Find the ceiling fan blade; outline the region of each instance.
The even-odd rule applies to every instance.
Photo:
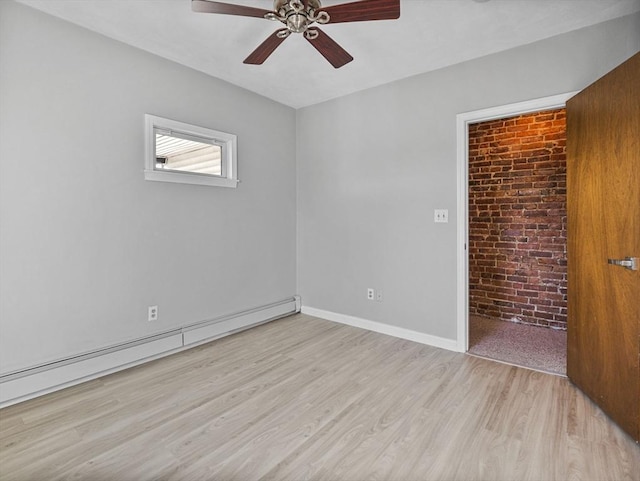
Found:
[[[264,18],[266,13],[271,13],[273,11],[240,5],[231,4],[209,0],[192,0],[192,10],[196,12],[235,15],[243,16]]]
[[[321,30],[317,28],[307,30],[312,32],[314,31],[318,33],[316,37],[311,39],[305,35],[305,37],[335,68],[339,68],[353,60],[353,57],[325,33]]]
[[[400,0],[361,0],[354,2],[341,4],[319,9],[319,11],[325,11],[330,17],[329,23],[335,23],[397,19],[400,15]]]
[[[251,53],[243,62],[246,64],[259,65],[263,63],[288,36],[289,35],[278,35],[282,32],[288,32],[288,29],[279,29],[270,36]]]

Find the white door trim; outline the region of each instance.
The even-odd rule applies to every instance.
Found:
[[[564,107],[567,100],[579,92],[575,91],[562,94],[490,108],[458,114],[456,118],[457,126],[457,265],[457,350],[465,353],[468,349],[468,259],[466,246],[468,241],[468,128],[469,124],[488,120],[511,117],[527,113]]]

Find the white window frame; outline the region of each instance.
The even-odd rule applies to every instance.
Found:
[[[145,180],[236,188],[239,181],[237,177],[237,135],[214,130],[152,115],[145,113],[145,165],[144,174]],[[208,174],[156,169],[155,140],[156,130],[171,135],[194,138],[205,143],[210,143],[221,146],[221,166],[222,176]]]

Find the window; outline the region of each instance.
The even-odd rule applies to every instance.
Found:
[[[237,162],[236,157],[237,139],[234,135],[146,114],[145,119],[146,129],[145,180],[173,182],[236,188],[238,182],[237,177]]]

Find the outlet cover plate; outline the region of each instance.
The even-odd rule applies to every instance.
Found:
[[[448,209],[435,209],[434,212],[434,222],[437,223],[448,223]]]

